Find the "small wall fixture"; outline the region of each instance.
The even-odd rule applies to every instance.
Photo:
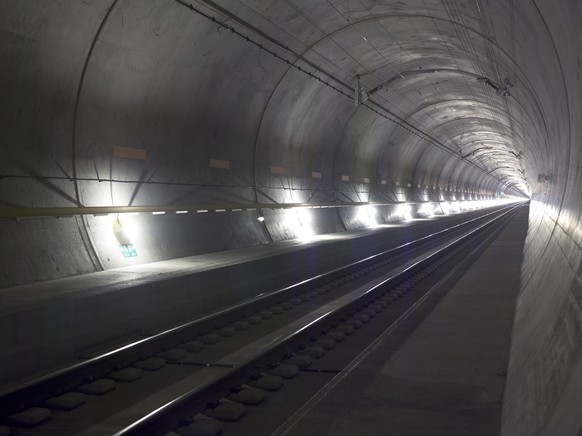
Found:
[[[487,77],[478,77],[477,80],[485,83],[495,90],[497,95],[501,96],[511,96],[509,90],[513,85],[508,78],[504,79],[502,84],[500,86]]]
[[[120,245],[126,245],[131,243],[131,238],[127,231],[124,228],[122,224],[119,219],[120,218],[116,218],[113,222],[113,230],[115,237]]]

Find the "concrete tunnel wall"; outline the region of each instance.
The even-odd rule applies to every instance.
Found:
[[[0,202],[2,208],[80,206],[177,205],[266,202],[429,201],[528,193],[532,202],[504,406],[503,434],[566,434],[582,425],[576,406],[582,398],[582,289],[580,285],[581,246],[582,38],[582,7],[578,1],[378,1],[352,2],[349,18],[342,2],[285,1],[263,2],[204,1],[196,7],[266,47],[269,53],[176,1],[101,0],[65,1],[3,0],[0,4]],[[131,217],[140,232],[139,259],[122,259],[111,230],[111,218],[89,215],[64,218],[2,220],[0,231],[1,287],[143,262],[278,241],[296,236],[284,222],[285,211],[265,210],[265,223],[257,221],[259,211]],[[356,208],[309,210],[318,233],[332,232],[357,227]],[[383,85],[364,106],[353,106],[354,75],[358,74],[365,92]],[[512,81],[511,97],[500,97],[478,77]],[[118,157],[115,146],[146,151],[131,159]],[[390,219],[389,210],[382,210],[382,219]]]

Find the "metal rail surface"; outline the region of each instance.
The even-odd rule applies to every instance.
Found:
[[[116,433],[115,436],[128,436],[147,434],[171,427],[171,422],[178,423],[176,417],[196,409],[192,404],[196,402],[198,398],[204,398],[224,392],[228,392],[226,387],[236,384],[236,380],[249,374],[259,362],[268,360],[269,355],[281,354],[293,342],[300,342],[312,332],[332,323],[362,304],[363,300],[370,299],[377,293],[391,284],[399,283],[426,267],[432,262],[439,262],[444,257],[463,244],[479,236],[480,232],[489,229],[496,224],[500,226],[505,223],[521,205],[507,207],[500,215],[492,218],[463,235],[458,237],[408,265],[400,271],[396,272],[369,286],[363,291],[355,290],[353,295],[348,298],[341,297],[334,303],[312,312],[311,316],[295,330],[287,333],[277,331],[265,339],[265,346],[256,351],[250,356],[247,350],[242,351],[240,355],[244,360],[236,361],[219,376],[210,374],[205,377],[206,381],[198,387],[182,395],[163,405],[137,421]],[[232,361],[236,353],[230,356]]]
[[[424,260],[420,260],[393,275],[367,292],[371,292],[378,287],[410,275],[425,262],[448,251],[480,230],[490,225],[513,210],[517,206],[507,206],[382,252],[318,275],[272,292],[264,293],[245,301],[195,320],[166,330],[147,338],[128,344],[87,360],[44,376],[31,380],[0,393],[0,405],[3,416],[15,411],[18,406],[35,404],[50,396],[55,390],[64,391],[72,389],[90,378],[96,378],[112,371],[112,368],[127,366],[145,356],[157,354],[159,350],[180,342],[181,338],[209,324],[215,324],[239,318],[260,307],[267,307],[292,295],[320,285],[382,261],[386,263],[386,257],[406,254],[410,251],[483,220],[487,221],[440,248],[437,252],[430,253]],[[316,320],[300,328],[292,335],[282,339],[269,350],[265,350],[255,358],[259,359],[290,342],[297,339],[302,334],[317,327],[322,322],[326,322],[340,311],[345,311],[349,303],[345,303]],[[225,378],[232,378],[236,373],[252,363],[250,361],[229,373]],[[197,393],[191,392],[188,397],[173,403],[184,401]],[[150,425],[148,419],[155,419],[147,415],[145,425]],[[118,434],[126,434],[125,431],[134,431],[132,427]]]

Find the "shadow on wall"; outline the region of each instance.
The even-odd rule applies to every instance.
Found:
[[[582,415],[579,408],[582,403],[582,354],[580,346],[582,342],[582,285],[579,277],[582,252],[579,245],[557,222],[557,212],[539,201],[531,201],[529,229],[525,243],[521,277],[521,289],[517,300],[507,383],[504,397],[502,434],[506,436],[519,435],[577,435],[582,427]],[[568,221],[563,215],[559,221]]]
[[[435,203],[302,208],[251,210],[237,210],[217,212],[203,210],[197,211],[161,212],[134,214],[92,215],[56,218],[47,217],[17,220],[4,219],[0,231],[0,246],[5,247],[28,247],[19,256],[13,256],[8,252],[2,257],[3,266],[0,276],[0,288],[65,277],[108,269],[178,258],[217,251],[247,247],[298,238],[306,240],[317,235],[374,227],[378,225],[406,221],[415,218],[424,218],[487,206],[487,201]]]

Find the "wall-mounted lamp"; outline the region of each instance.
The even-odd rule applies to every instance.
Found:
[[[129,234],[124,227],[120,221],[118,217],[114,219],[113,224],[113,231],[116,239],[120,245],[127,245],[131,243],[131,238]]]
[[[132,238],[128,229],[127,222],[123,223],[120,220],[118,215],[113,221],[113,224],[112,224],[114,235],[118,243],[122,254],[124,258],[130,258],[138,256],[137,252],[132,242]]]

